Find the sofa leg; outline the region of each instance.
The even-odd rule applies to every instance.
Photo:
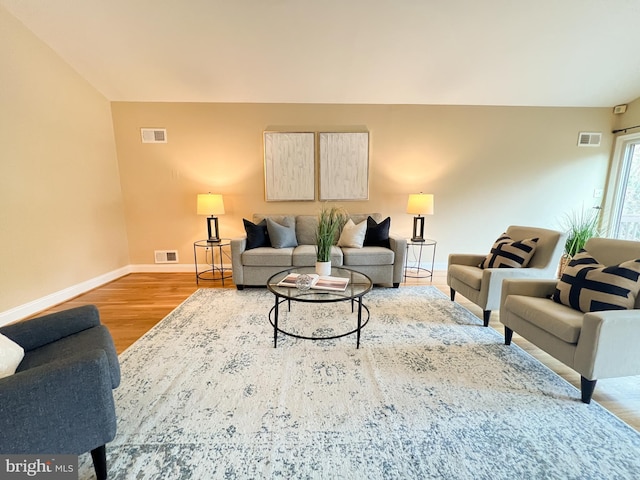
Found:
[[[510,345],[512,340],[513,332],[513,330],[505,326],[504,328],[505,332],[505,345]]]
[[[91,455],[93,460],[94,467],[96,474],[97,480],[106,480],[107,478],[106,450],[106,445],[101,446],[96,448],[91,451]]]
[[[244,285],[236,285],[237,290],[242,290],[244,289]]]
[[[450,288],[450,297],[451,301],[454,301],[455,299],[456,291],[452,288]]]
[[[491,311],[489,310],[484,310],[483,313],[483,322],[485,327],[488,327],[491,314]]]
[[[590,404],[592,396],[595,389],[597,380],[589,380],[582,376],[581,377],[581,399],[584,404]]]
[[[393,288],[399,288],[400,284],[401,283],[393,283]]]

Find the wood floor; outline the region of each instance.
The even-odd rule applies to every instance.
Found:
[[[41,313],[48,313],[80,305],[95,304],[100,309],[102,322],[107,325],[113,335],[118,353],[122,352],[199,288],[231,288],[235,288],[229,279],[223,287],[220,281],[201,282],[197,287],[194,273],[135,273],[130,274]],[[599,380],[593,398],[596,401],[640,432],[640,376],[623,378]],[[514,333],[513,342],[579,389],[580,376]],[[436,272],[432,284],[448,295],[445,272]],[[481,318],[482,310],[459,295],[455,299]],[[489,326],[503,334],[502,324],[500,324],[498,312],[493,312]],[[408,279],[406,285],[429,284],[429,280],[415,279]]]

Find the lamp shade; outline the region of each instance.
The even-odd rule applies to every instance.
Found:
[[[434,198],[433,194],[425,194],[422,193],[418,194],[410,194],[407,205],[407,213],[417,215],[432,215],[434,212]]]
[[[214,194],[209,193],[205,194],[198,194],[197,199],[197,215],[220,215],[225,213],[223,198],[221,194]]]

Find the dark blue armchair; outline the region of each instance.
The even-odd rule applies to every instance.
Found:
[[[90,451],[98,480],[107,478],[106,454],[105,445],[116,436],[116,417],[112,390],[120,384],[120,367],[112,338],[107,328],[100,323],[99,312],[95,306],[84,306],[20,322],[0,328],[1,333],[23,347],[25,355],[14,375],[0,379],[0,454],[81,454]]]

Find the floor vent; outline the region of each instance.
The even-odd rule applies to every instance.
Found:
[[[162,129],[142,128],[141,133],[142,143],[167,143],[167,134],[166,129]]]
[[[178,263],[178,254],[177,250],[155,250],[155,263]]]
[[[600,146],[602,133],[592,132],[580,132],[578,140],[578,146],[583,147],[587,146],[590,147],[595,147]]]

